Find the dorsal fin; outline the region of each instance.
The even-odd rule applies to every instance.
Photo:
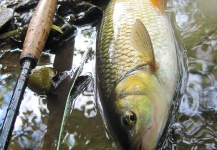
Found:
[[[154,7],[156,7],[160,13],[165,14],[165,9],[167,0],[151,0],[152,3]]]
[[[136,19],[136,21],[131,30],[131,34],[130,41],[132,47],[140,53],[142,57],[146,60],[152,70],[155,70],[155,66],[156,68],[154,53],[152,43],[150,37],[146,28],[142,22],[140,20]]]

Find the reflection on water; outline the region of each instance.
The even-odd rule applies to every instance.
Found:
[[[186,66],[185,71],[189,74],[186,83],[186,88],[181,99],[179,109],[177,113],[176,111],[177,118],[176,122],[182,126],[184,135],[181,140],[172,145],[178,149],[217,149],[217,127],[216,129],[217,121],[216,113],[217,95],[217,86],[216,82],[217,74],[216,75],[217,69],[217,50],[217,34],[216,30],[217,28],[216,23],[217,19],[216,15],[217,11],[213,6],[216,5],[216,1],[207,0],[209,1],[198,0],[172,1],[169,2],[171,11],[169,12],[174,14],[176,30],[179,30],[181,39],[183,44],[182,46],[187,53]]]
[[[15,74],[9,73],[4,73],[6,74],[1,74],[0,79],[0,90],[1,88],[0,97],[0,126],[2,126],[2,121],[5,115],[6,115],[7,105],[9,104],[11,95],[12,95],[12,91],[15,85],[16,80],[17,76]],[[10,83],[10,85],[7,84]]]
[[[39,148],[47,127],[46,122],[47,124],[48,115],[48,111],[46,101],[46,97],[42,96],[35,95],[33,92],[28,89],[27,89],[22,102],[20,109],[19,115],[17,118],[14,129],[14,135],[11,140],[10,147],[12,149],[26,149],[24,148],[32,149]]]
[[[176,100],[178,107],[173,111],[168,129],[165,133],[166,138],[161,141],[161,149],[208,149],[217,149],[217,86],[217,25],[216,8],[217,2],[213,0],[168,0],[168,13],[172,22],[178,45],[178,51],[180,54],[180,65],[184,67],[181,70],[181,85],[177,93]],[[53,94],[43,95],[39,95],[27,88],[21,106],[19,115],[16,122],[11,143],[9,149],[13,150],[24,149],[55,149],[57,141],[66,99],[70,86],[72,76],[68,76]],[[113,142],[108,137],[97,108],[92,83],[74,100],[70,114],[68,114],[66,124],[64,130],[64,137],[62,141],[62,149],[114,149]],[[68,48],[62,49],[57,53],[60,55],[44,54],[40,60],[39,65],[53,66],[58,71],[67,71],[72,70],[79,65],[83,52],[88,48],[95,49],[96,27],[87,26],[79,29],[78,34],[74,41],[68,42]],[[4,118],[6,111],[19,71],[19,60],[20,50],[9,50],[7,47],[0,45],[0,90],[0,125],[2,125],[2,119]],[[85,64],[83,74],[90,72],[93,74],[94,64],[93,55],[91,55],[91,59]],[[172,141],[169,133],[173,128],[177,128],[175,134],[180,137]],[[72,58],[74,48],[74,58]],[[75,41],[75,47],[73,46]]]
[[[25,92],[24,96],[16,122],[9,148],[13,150],[22,149],[56,149],[65,103],[71,84],[72,76],[68,75],[62,82],[57,89],[55,89],[47,95],[39,95],[27,88]],[[79,95],[73,102],[70,114],[68,114],[64,129],[64,136],[62,140],[62,149],[104,149],[113,147],[112,142],[108,138],[107,134],[104,128],[100,114],[98,112],[94,95],[93,84],[91,83],[82,94]],[[56,56],[51,54],[44,54],[40,60],[38,65],[47,66],[54,66],[54,69],[61,72],[73,70],[79,66],[82,56],[82,55],[87,48],[95,49],[96,35],[96,27],[87,26],[78,29],[78,35],[75,40],[69,41],[64,49],[60,49]],[[7,86],[6,93],[2,93],[1,106],[1,120],[5,115],[6,111],[19,70],[19,65],[16,65],[16,72],[11,72],[2,68],[8,68],[6,67],[2,67],[1,78],[2,78],[1,87]],[[94,64],[93,56],[91,56],[84,67],[83,76],[89,72],[93,74]],[[11,63],[11,59],[6,59],[8,54],[13,54],[11,51],[2,55],[1,62],[2,66],[7,66],[8,63]],[[16,51],[17,55],[13,55],[17,60],[12,62],[12,66],[19,61],[20,50]],[[14,73],[13,82],[9,80]],[[73,48],[74,50],[74,56],[72,60],[71,54],[73,56]],[[9,72],[7,74],[3,72]],[[75,42],[75,47],[73,46]],[[65,59],[68,61],[63,61]]]

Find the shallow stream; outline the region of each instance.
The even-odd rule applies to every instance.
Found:
[[[217,149],[217,14],[217,0],[168,0],[167,7],[167,13],[173,29],[177,45],[177,50],[179,59],[180,73],[180,79],[167,127],[162,139],[159,144],[159,149],[175,149],[180,150],[187,149],[198,150],[205,149],[209,150],[213,149]],[[52,93],[46,94],[37,94],[27,87],[24,96],[16,122],[9,148],[10,150],[33,149],[35,150],[39,149],[46,150],[56,148],[66,99],[71,85],[72,76],[68,75]],[[75,150],[86,149],[119,149],[109,137],[109,133],[105,128],[96,103],[92,81],[86,89],[72,101],[70,112],[67,117],[64,129],[64,137],[62,143],[62,149],[71,149]],[[47,52],[43,53],[38,66],[53,67],[57,72],[72,71],[79,66],[82,55],[88,48],[92,49],[90,57],[84,66],[83,75],[90,75],[94,76],[94,54],[96,41],[97,31],[96,25],[85,25],[77,28],[77,33],[75,38],[69,40],[61,49],[57,49],[55,54]],[[1,126],[18,76],[20,67],[19,60],[21,49],[17,47],[9,47],[2,44],[0,48],[0,126]],[[2,0],[0,4],[3,5],[6,0]],[[97,5],[97,0],[93,3]]]

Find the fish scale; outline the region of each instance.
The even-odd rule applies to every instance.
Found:
[[[101,25],[98,37],[96,53],[96,74],[98,78],[101,94],[100,100],[105,113],[103,113],[109,121],[125,149],[155,149],[165,127],[175,91],[178,73],[177,58],[175,44],[170,26],[164,10],[164,5],[166,0],[111,0],[104,14]]]
[[[130,39],[131,29],[137,18],[142,21],[146,27],[149,33],[153,45],[155,56],[157,63],[161,65],[159,69],[156,73],[163,85],[170,90],[175,85],[171,85],[166,82],[168,78],[169,79],[175,80],[174,76],[169,76],[174,72],[168,69],[164,69],[171,66],[174,68],[176,63],[176,59],[174,62],[169,62],[164,58],[171,59],[177,54],[173,53],[175,46],[171,40],[173,40],[170,34],[168,27],[167,21],[165,21],[166,17],[162,16],[151,4],[150,0],[113,0],[109,5],[105,12],[104,19],[103,17],[101,28],[99,35],[98,46],[96,54],[97,54],[97,61],[98,75],[105,95],[109,96],[113,90],[115,86],[117,81],[121,78],[130,70],[144,63],[144,60],[135,57],[137,53],[130,45]],[[120,12],[122,12],[120,17],[114,16]],[[115,10],[119,5],[120,7],[119,9]],[[165,51],[170,51],[166,53]]]

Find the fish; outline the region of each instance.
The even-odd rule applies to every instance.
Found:
[[[178,78],[178,62],[175,41],[172,29],[165,11],[166,0],[111,0],[108,5],[104,13],[99,30],[97,39],[96,58],[96,77],[99,87],[100,102],[107,121],[114,131],[117,138],[123,149],[137,150],[149,150],[156,149],[159,141],[162,135],[166,125],[173,100]]]

